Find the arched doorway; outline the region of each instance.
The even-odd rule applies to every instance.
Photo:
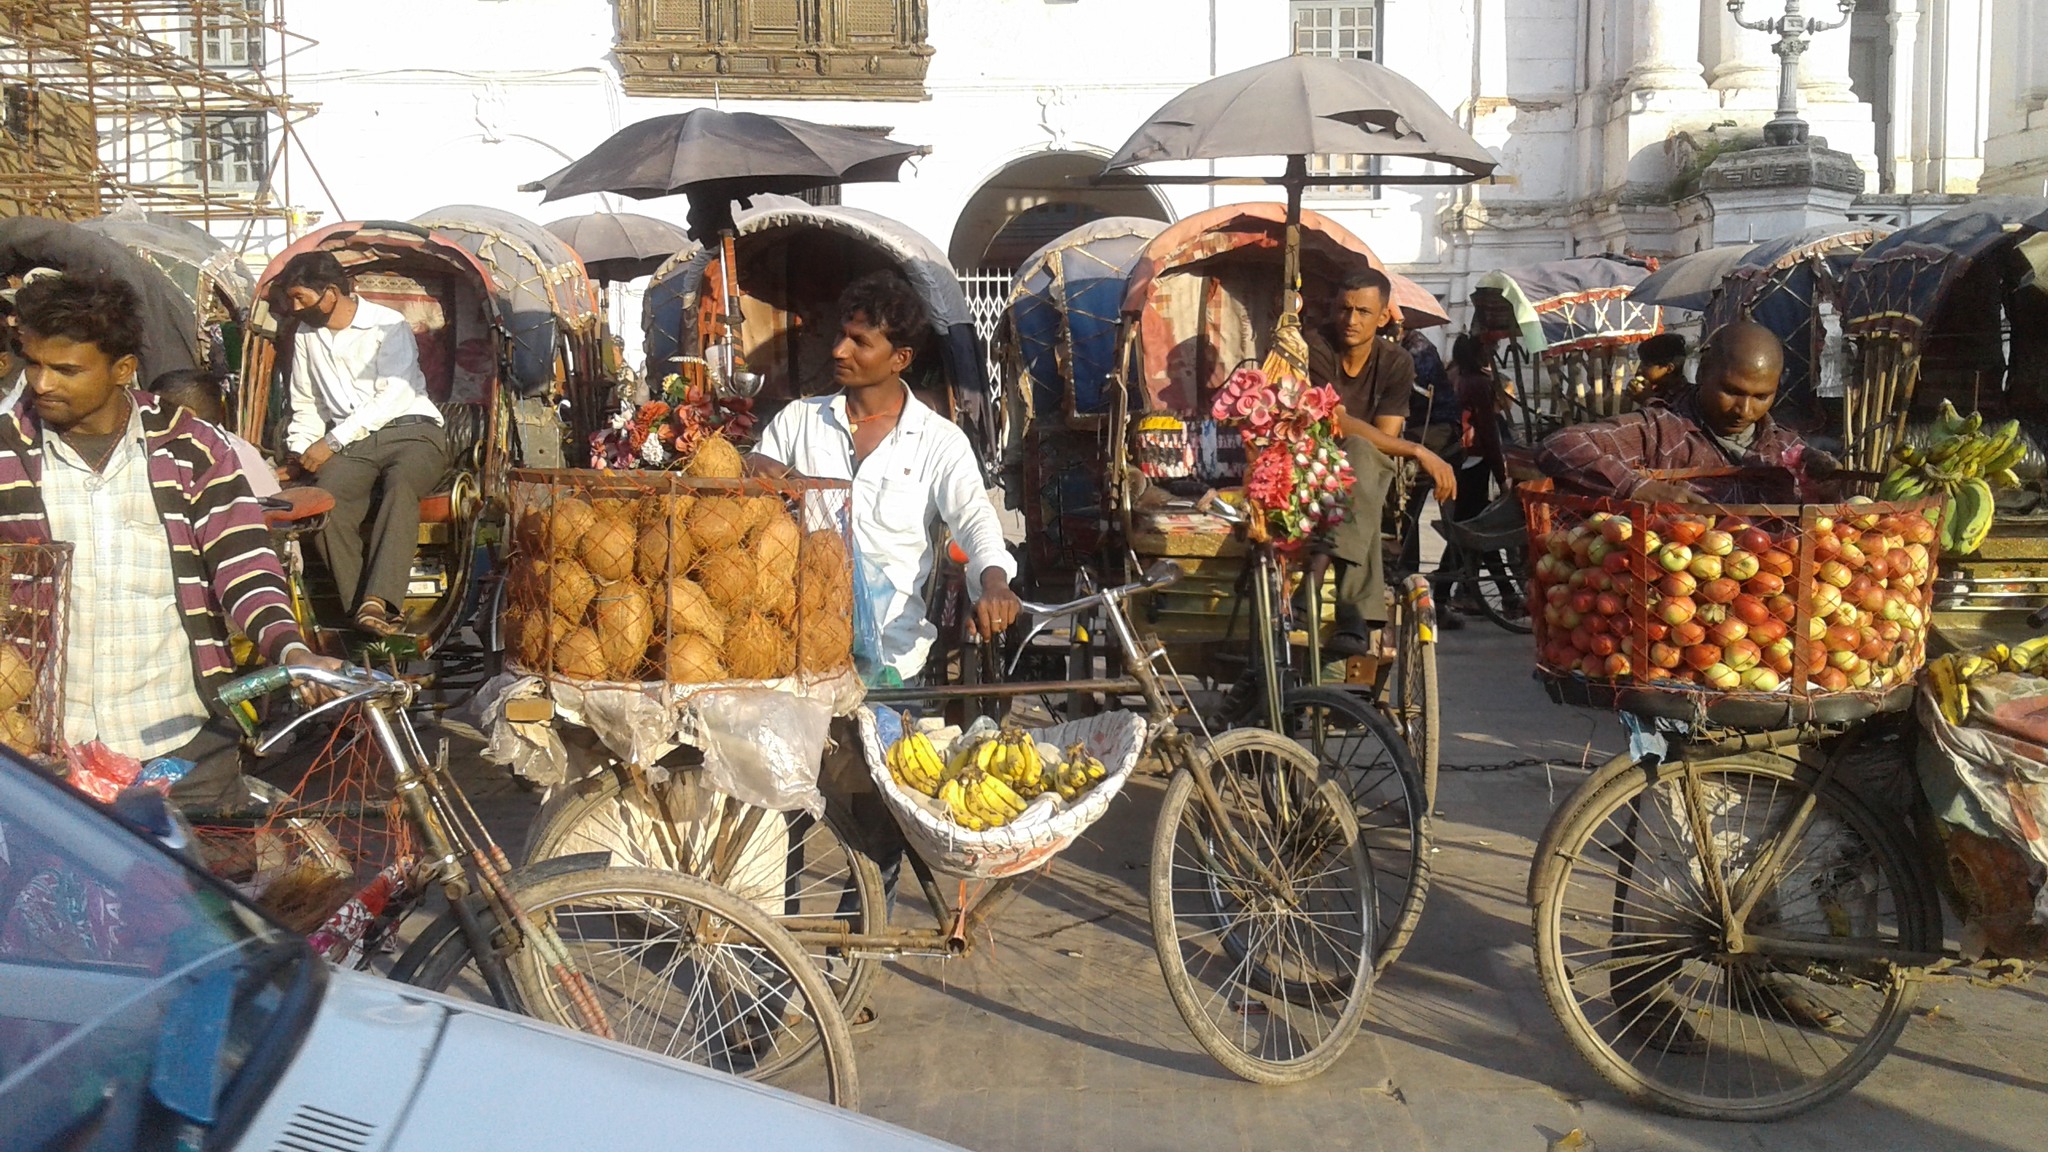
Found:
[[[1012,269],[1033,251],[1079,224],[1107,216],[1126,215],[1172,221],[1167,206],[1155,190],[1147,188],[1097,188],[1088,181],[1102,170],[1104,157],[1087,152],[1042,152],[1011,163],[984,183],[969,200],[957,220],[949,246],[949,257],[957,269]]]

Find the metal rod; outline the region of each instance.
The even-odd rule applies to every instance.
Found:
[[[1143,684],[1133,677],[1063,681],[1037,681],[994,684],[942,685],[924,687],[868,690],[865,697],[866,702],[884,704],[915,703],[928,700],[980,697],[1013,697],[1089,693],[1124,695],[1143,694]]]

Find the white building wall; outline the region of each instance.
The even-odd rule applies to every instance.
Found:
[[[1353,229],[1384,257],[1456,303],[1480,271],[1624,246],[1655,254],[1691,250],[1704,205],[1671,203],[1671,133],[1727,123],[1758,126],[1772,114],[1778,71],[1767,37],[1735,28],[1723,0],[1383,0],[1383,61],[1425,88],[1503,161],[1492,185],[1452,191],[1387,189],[1379,198],[1313,193],[1307,202]],[[294,195],[324,218],[405,218],[449,202],[487,203],[542,221],[611,206],[681,221],[684,202],[585,197],[546,205],[516,186],[548,174],[628,122],[709,102],[624,96],[612,61],[613,7],[593,0],[360,0],[350,5],[293,6],[292,30],[317,42],[289,60],[291,91],[322,109],[300,128]],[[847,186],[843,200],[905,221],[945,248],[964,204],[1005,165],[1048,149],[1108,153],[1169,96],[1210,76],[1277,57],[1292,47],[1287,0],[931,0],[928,101],[726,101],[724,106],[888,129],[933,151],[907,166],[902,184]],[[1913,191],[1971,190],[1982,167],[1987,116],[2016,102],[1991,98],[1992,3],[2030,11],[2048,0],[1888,0],[1902,51],[1894,76],[1906,81],[1890,141]],[[1846,86],[1846,31],[1826,32],[1801,81],[1816,132],[1877,170],[1870,110]],[[1233,199],[1270,198],[1257,189],[1170,188],[1163,193],[1176,217]],[[1776,15],[1780,0],[1752,0],[1750,16]]]

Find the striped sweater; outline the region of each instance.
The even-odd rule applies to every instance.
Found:
[[[265,520],[232,447],[218,429],[177,406],[161,406],[153,395],[135,392],[148,453],[148,476],[172,553],[180,615],[191,643],[195,674],[203,696],[218,708],[218,687],[235,672],[226,621],[232,621],[266,659],[276,663],[303,638],[291,612],[288,585],[270,539]],[[25,403],[0,416],[0,543],[43,543],[53,538],[40,486],[44,464],[43,433],[30,405]]]

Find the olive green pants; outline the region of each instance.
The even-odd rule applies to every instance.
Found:
[[[1346,436],[1342,443],[1355,477],[1344,521],[1328,535],[1336,582],[1336,622],[1338,632],[1356,632],[1386,623],[1388,613],[1383,534],[1384,507],[1398,472],[1397,462],[1360,436]]]

